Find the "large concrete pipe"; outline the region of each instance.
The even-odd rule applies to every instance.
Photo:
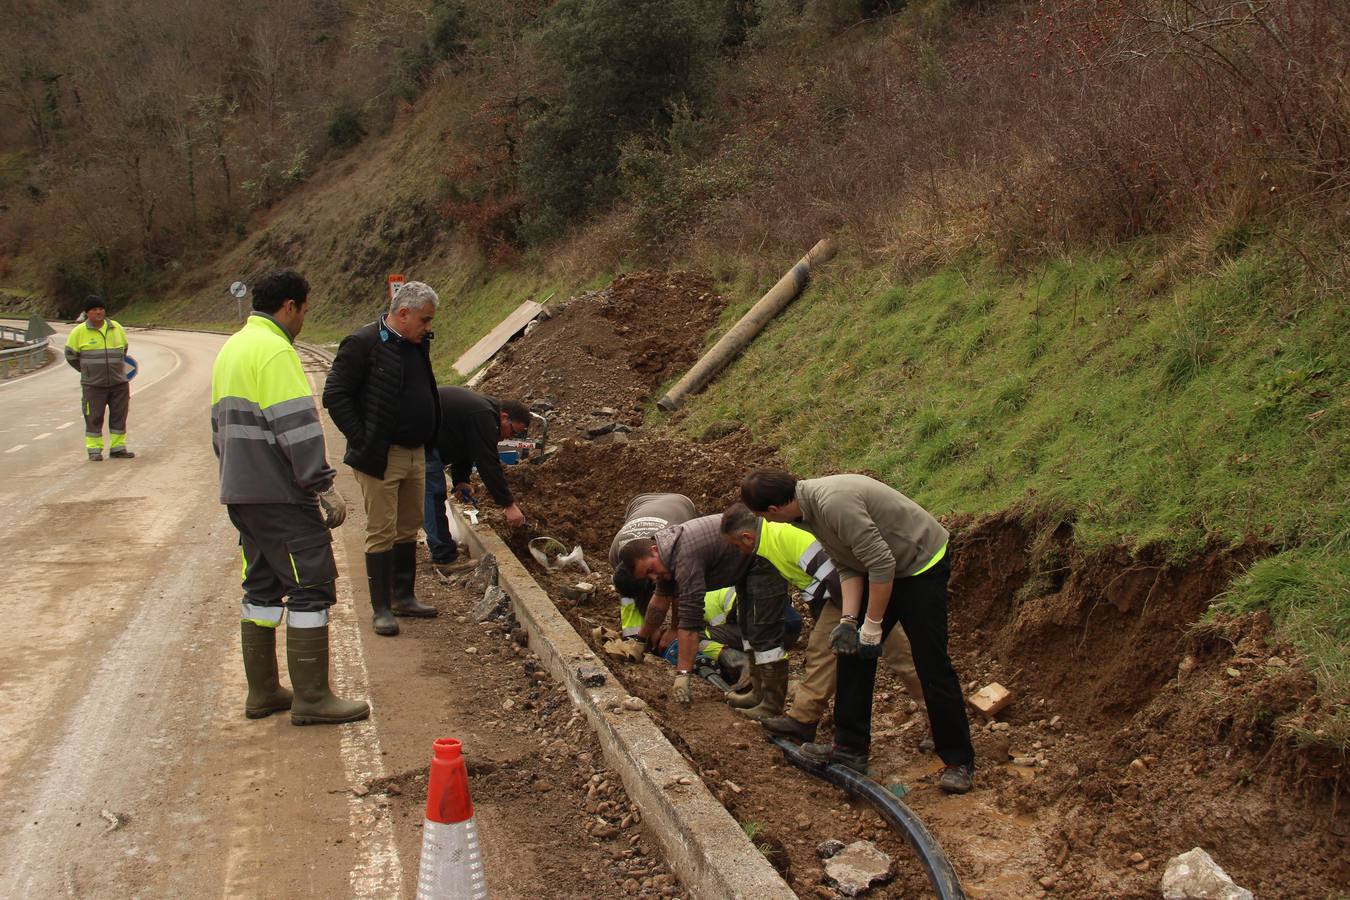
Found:
[[[822,239],[801,259],[706,353],[694,365],[658,402],[659,407],[668,412],[678,408],[687,397],[701,390],[753,340],[764,327],[804,290],[809,281],[813,268],[830,260],[837,250],[829,239]]]

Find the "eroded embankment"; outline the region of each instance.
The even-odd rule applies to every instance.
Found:
[[[1261,896],[1327,896],[1350,882],[1346,815],[1337,815],[1334,797],[1339,762],[1296,749],[1288,735],[1316,700],[1313,681],[1288,648],[1267,645],[1267,629],[1257,618],[1196,627],[1207,607],[1240,568],[1262,553],[1260,546],[1219,547],[1180,563],[1151,548],[1078,549],[1069,523],[1004,514],[948,523],[955,537],[950,622],[953,660],[969,688],[997,679],[1018,694],[998,730],[973,720],[980,763],[976,791],[962,799],[942,796],[928,778],[940,763],[916,751],[925,726],[916,704],[889,675],[879,681],[874,724],[873,773],[881,783],[907,785],[906,801],[929,822],[971,893],[987,896],[1155,896],[1166,859],[1197,845],[1207,847],[1238,881]],[[607,587],[606,553],[629,497],[644,491],[681,491],[705,514],[725,508],[746,469],[774,462],[774,448],[756,446],[746,431],[729,426],[693,442],[642,424],[642,410],[656,387],[692,359],[721,301],[698,275],[638,273],[597,294],[574,299],[513,347],[484,389],[552,404],[561,445],[544,463],[514,467],[509,476],[530,521],[529,533],[511,533],[490,508],[488,517],[521,556],[529,536],[544,534],[582,545],[602,587],[592,604],[574,609],[557,590],[576,579],[532,570],[581,633],[617,622],[617,598]],[[757,726],[730,712],[705,685],[691,710],[669,703],[670,668],[651,662],[614,667],[629,690],[647,700],[662,727],[800,894],[828,893],[814,847],[824,839],[873,838],[900,861],[897,880],[881,894],[913,896],[927,887],[920,869],[876,815],[784,764]],[[592,443],[579,435],[610,418],[633,428],[620,443]],[[668,339],[666,356],[633,347],[657,332]],[[1010,765],[1013,757],[1037,760],[1031,767]]]
[[[1003,515],[950,523],[955,539],[950,622],[953,658],[968,684],[999,680],[1020,698],[1003,716],[1009,730],[994,732],[975,719],[980,788],[966,799],[943,798],[922,781],[937,763],[915,751],[923,730],[900,686],[885,678],[878,692],[873,769],[884,783],[904,782],[915,790],[906,800],[927,816],[969,886],[1001,896],[1035,894],[1047,878],[1054,891],[1076,896],[1151,894],[1168,857],[1198,845],[1210,848],[1244,887],[1279,896],[1324,895],[1346,880],[1344,816],[1336,819],[1325,761],[1310,759],[1280,735],[1315,698],[1313,682],[1287,648],[1266,645],[1266,629],[1258,619],[1195,628],[1208,604],[1260,547],[1216,548],[1191,561],[1171,562],[1159,551],[1114,547],[1087,553],[1076,550],[1070,526]],[[659,721],[740,821],[758,824],[773,858],[797,890],[812,890],[823,874],[813,848],[824,838],[877,837],[896,856],[908,855],[902,843],[890,840],[875,816],[782,765],[757,728],[727,711],[708,690],[689,712],[667,702],[670,670],[650,664],[615,667],[631,691],[649,700]],[[705,511],[717,511],[732,497],[743,469],[764,459],[741,431],[703,444],[652,438],[615,447],[570,441],[544,464],[514,469],[512,476],[540,532],[583,545],[602,585],[606,582],[605,553],[629,495],[646,490],[684,491]],[[574,609],[556,591],[575,578],[535,572],[582,634],[617,619],[617,598],[604,588],[592,605]],[[922,875],[907,862],[895,891],[922,890]],[[1013,756],[1045,759],[1036,767],[1011,766]]]

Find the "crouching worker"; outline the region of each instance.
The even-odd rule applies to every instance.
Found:
[[[700,672],[705,668],[715,668],[720,676],[736,690],[750,685],[751,672],[748,655],[739,649],[742,643],[741,633],[734,619],[735,587],[729,587],[706,592],[704,602],[703,623],[694,664],[695,671]],[[679,642],[674,629],[658,628],[649,642],[636,639],[642,618],[638,618],[639,625],[633,629],[633,637],[622,637],[607,628],[595,628],[593,636],[607,654],[641,663],[645,652],[660,657],[672,665],[678,665]],[[621,606],[621,612],[634,608],[645,611],[654,592],[654,585],[648,580],[640,581],[621,568],[614,575],[614,584],[626,600],[632,601],[632,606]]]
[[[747,557],[721,539],[721,515],[712,515],[669,526],[649,538],[627,542],[620,552],[620,565],[639,579],[654,579],[657,587],[638,637],[645,642],[663,624],[665,612],[658,601],[669,596],[677,597],[676,626],[679,642],[677,671],[672,698],[684,705],[692,701],[690,682],[693,671],[706,592],[730,586],[736,587],[736,614],[742,636],[742,647],[755,654],[764,684],[777,683],[781,671],[782,692],[761,690],[761,697],[749,711],[757,716],[775,716],[781,714],[785,697],[787,668],[784,620],[788,603],[788,584],[766,559],[756,556]]]
[[[748,507],[773,522],[801,522],[815,534],[839,572],[843,614],[830,639],[837,660],[837,687],[834,744],[807,743],[801,753],[820,763],[837,762],[865,773],[870,750],[872,697],[882,642],[898,622],[909,637],[938,754],[946,765],[939,778],[939,788],[949,793],[965,793],[972,788],[974,755],[960,682],[948,654],[947,589],[950,567],[947,531],[930,513],[901,493],[867,476],[849,474],[802,480],[782,470],[759,469],[742,480],[741,497]]]
[[[614,573],[613,584],[620,597],[620,626],[623,638],[628,642],[623,653],[635,661],[640,661],[650,639],[659,636],[657,628],[649,629],[644,636],[640,634],[653,597],[657,598],[657,606],[651,613],[663,622],[672,600],[671,591],[661,592],[659,588],[672,586],[668,583],[656,584],[648,578],[636,578],[623,566],[620,557],[623,547],[631,542],[648,539],[662,529],[689,521],[698,515],[690,498],[676,493],[643,493],[630,500],[625,510],[624,523],[611,542],[608,560]]]

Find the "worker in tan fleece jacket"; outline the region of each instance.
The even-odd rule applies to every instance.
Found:
[[[822,763],[836,762],[865,773],[870,749],[871,710],[877,663],[886,636],[898,622],[909,638],[932,729],[936,752],[946,764],[938,783],[948,793],[967,793],[973,781],[974,754],[959,680],[948,654],[947,587],[950,570],[949,533],[932,515],[908,497],[878,481],[862,475],[848,474],[801,480],[782,470],[759,468],[742,481],[741,498],[751,510],[771,521],[800,522],[815,535],[837,568],[841,583],[843,614],[830,639],[838,661],[834,744],[804,743],[802,753]]]

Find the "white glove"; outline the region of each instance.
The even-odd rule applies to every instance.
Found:
[[[882,622],[865,617],[864,622],[859,632],[859,644],[872,646],[877,645],[881,642],[882,634]]]
[[[347,510],[345,500],[333,484],[328,490],[318,493],[318,499],[325,524],[329,529],[334,529],[341,525],[345,519]]]
[[[691,676],[689,673],[678,673],[674,680],[671,697],[673,701],[682,705],[687,706],[692,703]]]

